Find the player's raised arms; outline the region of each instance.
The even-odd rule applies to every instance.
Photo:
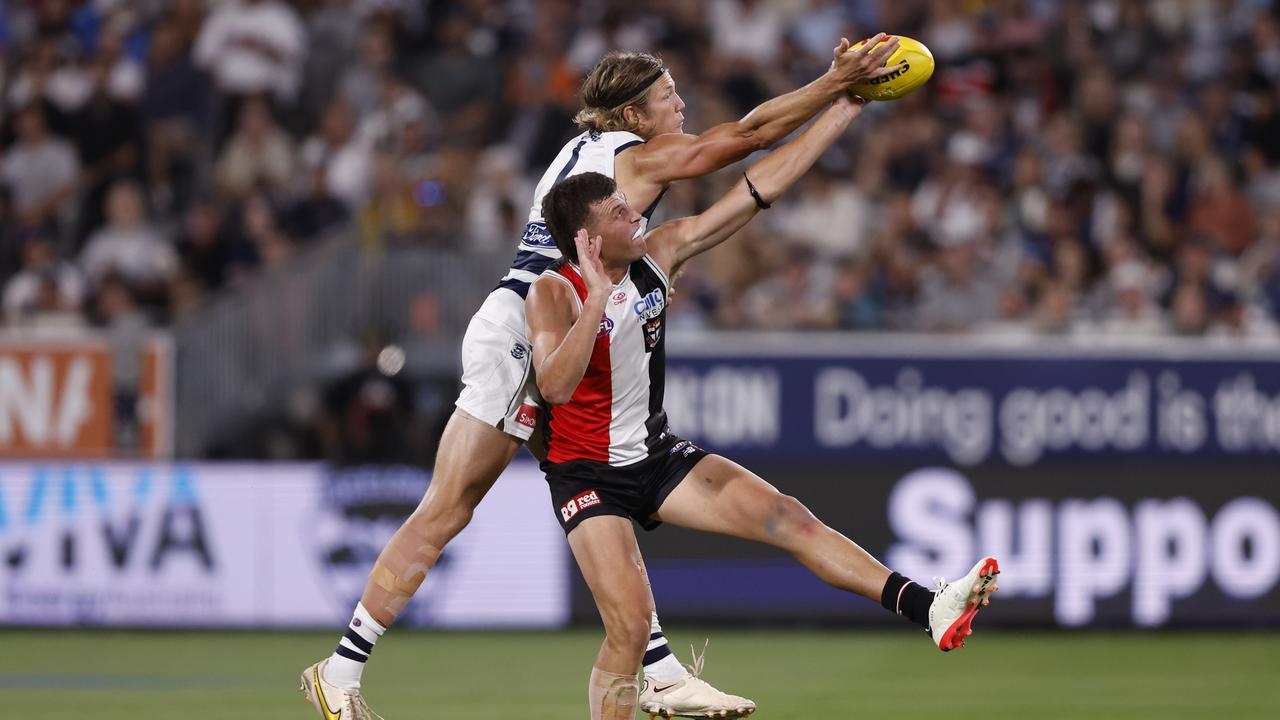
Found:
[[[785,147],[775,150],[750,168],[737,185],[707,210],[697,215],[665,223],[652,230],[645,239],[649,253],[670,276],[688,259],[713,247],[729,237],[749,221],[760,209],[775,200],[808,170],[816,160],[845,130],[862,109],[862,102],[845,97],[837,101],[803,133]]]

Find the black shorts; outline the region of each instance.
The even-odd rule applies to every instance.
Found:
[[[632,518],[646,530],[651,530],[662,523],[652,518],[670,493],[708,452],[688,441],[669,434],[645,459],[631,465],[618,467],[594,460],[575,460],[559,463],[542,462],[541,467],[547,478],[556,515],[567,535],[586,518],[605,515],[612,515]]]

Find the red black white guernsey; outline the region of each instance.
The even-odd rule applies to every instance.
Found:
[[[547,462],[556,463],[586,459],[623,467],[640,461],[669,433],[667,417],[663,407],[665,359],[664,325],[670,286],[665,274],[648,255],[633,263],[624,279],[614,287],[602,316],[587,370],[568,404],[551,406],[547,431]],[[572,286],[580,313],[588,292],[577,266],[563,258],[552,264],[543,274]]]

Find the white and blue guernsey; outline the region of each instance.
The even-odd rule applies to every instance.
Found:
[[[505,327],[525,339],[527,334],[523,305],[530,286],[561,255],[543,221],[542,204],[544,196],[557,183],[568,177],[586,172],[596,172],[614,179],[614,159],[618,153],[646,141],[634,133],[622,131],[602,132],[587,131],[566,143],[537,184],[527,223],[511,267],[477,312],[476,316]],[[647,231],[647,225],[662,197],[661,193],[642,213],[641,232]]]

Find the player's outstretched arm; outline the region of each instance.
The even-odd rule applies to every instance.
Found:
[[[590,238],[585,229],[580,229],[575,239],[581,272],[589,293],[580,310],[576,291],[568,284],[550,276],[543,276],[532,284],[526,302],[526,320],[533,350],[533,359],[538,387],[545,401],[553,405],[565,404],[571,399],[587,368],[612,284],[605,272],[599,256],[601,237]]]
[[[844,38],[834,50],[834,60],[827,72],[805,86],[762,103],[738,121],[718,125],[699,135],[675,133],[661,135],[620,155],[620,185],[628,187],[632,178],[640,182],[665,185],[678,180],[703,176],[739,161],[755,151],[770,148],[849,90],[852,85],[893,72],[900,66],[885,67],[886,59],[899,48],[897,37],[879,45],[885,34],[879,33],[860,48],[850,51],[849,41]]]
[[[646,239],[650,254],[670,277],[687,260],[722,242],[747,223],[761,208],[747,181],[754,187],[760,203],[771,204],[810,168],[820,155],[843,133],[862,110],[862,102],[842,96],[795,140],[771,152],[747,171],[745,176],[723,197],[702,214],[662,224],[650,232]]]

